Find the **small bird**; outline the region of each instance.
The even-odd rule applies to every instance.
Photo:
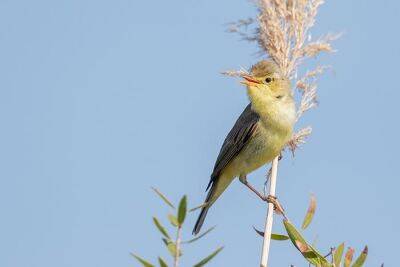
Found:
[[[240,181],[259,196],[265,200],[260,193],[251,186],[247,181],[246,175],[266,164],[272,161],[281,151],[290,139],[292,134],[296,116],[295,104],[290,86],[290,82],[288,78],[283,75],[276,63],[270,60],[263,60],[251,67],[250,75],[243,75],[244,81],[240,82],[247,86],[247,92],[250,102],[239,117],[231,130],[225,139],[216,161],[209,183],[206,190],[209,190],[201,211],[193,230],[193,234],[197,235],[200,231],[208,211],[211,206],[219,197],[233,180],[238,176]]]

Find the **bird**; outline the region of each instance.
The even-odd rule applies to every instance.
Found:
[[[201,210],[193,230],[194,236],[199,233],[210,208],[235,178],[239,178],[240,181],[264,200],[268,200],[252,186],[247,182],[247,175],[255,170],[268,163],[278,156],[291,137],[293,132],[293,127],[296,120],[296,109],[292,91],[290,81],[282,72],[276,63],[272,60],[262,60],[251,67],[249,74],[241,75],[244,79],[241,83],[245,85],[247,89],[247,94],[250,102],[243,111],[226,137],[221,148],[213,169],[206,191],[208,191],[204,204],[200,206]]]

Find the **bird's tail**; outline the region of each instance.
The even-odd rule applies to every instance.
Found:
[[[206,198],[205,202],[205,206],[203,207],[202,208],[198,218],[195,224],[194,228],[192,232],[195,235],[197,235],[200,231],[205,219],[209,209],[210,208],[212,203],[209,203],[210,200],[212,195],[213,195],[213,191],[215,191],[216,186],[212,186]]]
[[[230,183],[232,182],[233,178],[227,179],[222,176],[217,179],[215,179],[207,195],[205,202],[204,207],[202,207],[200,214],[196,222],[192,234],[197,235],[200,231],[206,217],[208,211],[211,206],[225,190]]]
[[[195,235],[197,235],[200,231],[206,217],[208,211],[210,207],[210,205],[205,206],[207,207],[203,207],[197,220],[192,233]]]

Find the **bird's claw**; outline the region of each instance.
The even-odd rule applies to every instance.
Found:
[[[283,207],[282,206],[279,202],[276,196],[270,195],[263,194],[257,191],[252,185],[247,182],[247,177],[245,176],[240,176],[239,179],[241,183],[242,183],[258,196],[261,200],[265,201],[265,202],[273,204],[274,209],[276,212],[285,216]]]
[[[276,196],[270,195],[266,196],[264,196],[264,202],[265,200],[268,204],[269,203],[273,204],[274,208],[275,211],[280,214],[284,215],[284,210],[282,206],[279,202]]]

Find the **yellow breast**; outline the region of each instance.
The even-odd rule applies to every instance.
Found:
[[[265,127],[260,122],[256,132],[247,145],[227,167],[224,171],[229,177],[236,177],[241,175],[245,175],[251,172],[272,161],[281,151],[289,139],[292,133],[291,128],[286,130],[280,129],[276,129],[273,127]]]

